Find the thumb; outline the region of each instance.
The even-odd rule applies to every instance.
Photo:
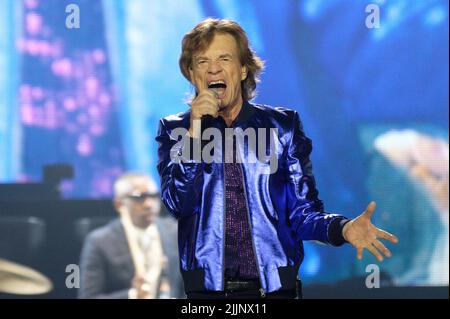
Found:
[[[374,212],[376,207],[376,203],[373,201],[371,201],[364,212],[363,215],[369,218],[371,218]]]

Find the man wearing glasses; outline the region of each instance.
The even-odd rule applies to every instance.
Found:
[[[118,298],[122,299],[179,298],[183,296],[182,280],[178,268],[178,259],[176,237],[176,223],[170,218],[159,217],[161,207],[159,194],[155,182],[145,174],[127,173],[117,179],[114,185],[114,205],[120,217],[103,227],[92,232],[86,239],[81,256],[81,282],[79,292],[79,298]]]

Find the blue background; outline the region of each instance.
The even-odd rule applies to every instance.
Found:
[[[382,266],[403,284],[429,284],[426,265],[431,257],[428,252],[435,242],[434,234],[442,230],[434,209],[420,191],[414,190],[407,178],[390,179],[397,171],[373,152],[372,144],[376,136],[393,128],[407,128],[421,131],[448,141],[448,2],[444,0],[391,0],[387,1],[311,0],[254,1],[250,0],[137,0],[131,1],[101,0],[1,0],[0,6],[0,182],[40,181],[42,165],[63,162],[75,166],[75,178],[63,184],[65,198],[107,198],[111,196],[113,179],[128,170],[149,173],[156,179],[156,144],[154,140],[159,118],[187,109],[184,99],[193,91],[178,69],[178,60],[182,36],[205,17],[231,18],[240,23],[247,32],[253,47],[267,64],[254,102],[293,108],[300,113],[307,134],[313,141],[314,149],[312,157],[320,196],[327,210],[353,217],[360,213],[371,199],[379,201],[378,212],[387,212],[398,219],[382,220],[376,214],[375,221],[399,235],[404,242],[393,250],[398,262],[387,263]],[[367,256],[363,262],[356,262],[351,247],[337,249],[306,243],[306,258],[301,271],[305,282],[330,282],[364,273],[364,266],[376,260]],[[68,14],[64,9],[72,2],[80,7],[80,29],[69,29],[65,25]],[[376,3],[380,9],[380,28],[366,28],[366,5]],[[405,220],[422,226],[418,232],[404,231]],[[400,280],[405,272],[424,268],[420,274]],[[387,186],[393,199],[388,201],[380,190]],[[448,285],[448,258],[446,280],[441,283]],[[414,239],[420,236],[419,245]]]

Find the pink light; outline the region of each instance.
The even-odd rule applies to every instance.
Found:
[[[89,106],[88,112],[91,118],[96,120],[101,119],[101,115],[102,115],[100,108],[96,105],[94,104]]]
[[[75,99],[68,97],[69,98],[65,98],[63,102],[64,109],[69,112],[76,110],[77,106]]]
[[[105,62],[106,58],[104,51],[99,49],[95,49],[92,54],[94,62],[98,63],[96,64],[101,64]]]
[[[99,98],[99,101],[101,105],[105,106],[109,106],[111,102],[111,96],[109,94],[103,93],[102,93]]]
[[[92,183],[94,187],[92,188],[95,189],[97,194],[102,196],[106,195],[110,195],[112,191],[112,180],[110,176],[106,175],[107,176],[97,176],[93,182]]]
[[[88,77],[90,78],[86,79],[85,84],[86,93],[88,97],[93,98],[97,95],[99,87],[99,83],[97,79],[94,77]]]
[[[28,40],[26,45],[28,53],[33,56],[36,55],[38,55],[40,49],[39,44],[39,42],[34,40]]]
[[[32,125],[33,123],[33,109],[32,105],[28,104],[22,104],[20,108],[21,118],[23,124],[28,125]]]
[[[26,29],[31,35],[35,35],[39,34],[42,29],[42,17],[39,15],[33,12],[26,14],[26,19],[25,26],[26,24]]]
[[[29,85],[21,85],[19,91],[20,89],[20,97],[21,101],[26,102],[31,102],[32,99],[31,88]]]
[[[38,0],[25,0],[24,4],[27,9],[35,9],[37,8],[39,4]]]
[[[99,124],[93,124],[90,128],[90,133],[95,136],[101,136],[104,132],[105,130],[103,126]]]
[[[93,149],[91,141],[89,137],[89,136],[84,134],[80,136],[77,145],[77,150],[80,155],[85,156],[89,156],[92,152]]]
[[[44,96],[44,92],[42,88],[38,87],[33,87],[31,91],[31,96],[32,94],[33,99],[38,100],[42,99]]]
[[[66,59],[61,59],[53,62],[51,67],[54,74],[60,76],[64,77],[68,77],[72,74],[73,70],[72,64],[70,60],[65,58]]]
[[[39,44],[39,51],[42,56],[50,56],[52,53],[52,49],[51,44],[45,41],[40,41]]]

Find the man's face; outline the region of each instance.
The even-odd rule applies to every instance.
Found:
[[[192,66],[190,73],[191,81],[195,85],[197,93],[206,89],[213,89],[218,93],[218,97],[221,102],[219,106],[220,111],[242,105],[242,98],[241,81],[245,80],[247,71],[245,67],[241,65],[239,58],[238,50],[236,41],[232,35],[228,34],[216,34],[209,46],[205,51],[194,54]]]
[[[159,215],[161,206],[159,194],[157,192],[156,187],[149,183],[147,179],[135,179],[130,182],[128,189],[124,194],[121,194],[116,197],[115,204],[119,211],[123,205],[128,211],[133,224],[137,227],[144,229],[154,222]]]

